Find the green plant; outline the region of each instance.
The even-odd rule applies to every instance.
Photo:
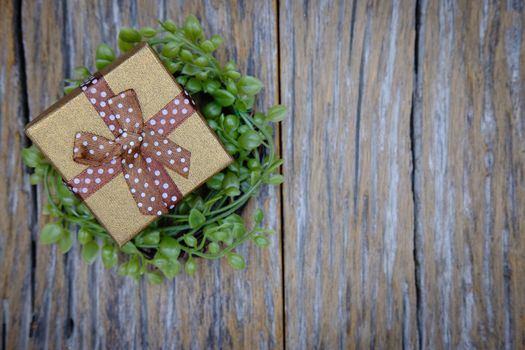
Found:
[[[194,258],[215,259],[225,257],[232,267],[242,269],[245,265],[244,258],[234,251],[244,241],[251,240],[259,247],[267,247],[269,243],[268,235],[273,231],[262,227],[263,211],[256,209],[253,216],[253,226],[249,227],[238,213],[251,197],[257,196],[262,184],[280,185],[284,178],[276,173],[283,162],[276,155],[271,124],[285,118],[286,108],[280,104],[270,108],[266,114],[253,111],[255,97],[263,85],[254,77],[241,75],[233,61],[221,65],[212,54],[223,41],[217,34],[205,39],[199,22],[195,16],[188,16],[180,29],[173,21],[159,22],[159,28],[144,27],[139,30],[123,27],[118,34],[118,46],[124,53],[142,41],[147,41],[158,53],[166,67],[197,101],[210,127],[215,131],[227,150],[235,160],[228,168],[212,177],[206,184],[183,200],[168,214],[162,216],[123,247],[119,248],[82,202],[67,189],[60,176],[34,145],[23,150],[23,160],[28,167],[35,168],[30,180],[32,184],[42,183],[47,200],[43,213],[57,219],[42,228],[40,239],[42,244],[58,244],[59,250],[64,253],[72,247],[73,239],[70,229],[72,224],[78,225],[77,241],[82,245],[82,257],[90,264],[100,255],[107,269],[117,265],[119,274],[131,276],[138,281],[144,274],[151,283],[161,283],[164,278],[171,279],[184,268],[189,275],[195,273],[198,261]],[[104,43],[96,49],[96,69],[101,70],[116,58],[114,50]],[[86,67],[77,67],[75,79],[67,79],[66,94],[78,86],[91,74]]]

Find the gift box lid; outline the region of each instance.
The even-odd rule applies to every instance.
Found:
[[[133,190],[125,171],[113,176],[105,183],[96,187],[95,182],[101,183],[101,178],[97,176],[97,168],[74,160],[79,144],[75,143],[77,135],[96,135],[114,142],[123,136],[118,127],[111,130],[109,121],[110,113],[107,107],[111,92],[117,95],[126,91],[126,98],[133,94],[138,101],[145,126],[157,132],[156,137],[166,138],[168,145],[178,145],[189,154],[187,173],[175,171],[168,166],[163,168],[183,198],[212,176],[229,165],[233,160],[187,95],[164,66],[154,50],[144,42],[96,74],[81,88],[77,88],[46,110],[26,126],[26,134],[33,141],[71,187],[82,197],[82,189],[89,190],[89,196],[85,195],[83,199],[94,215],[121,247],[154,220],[157,214],[147,215],[137,193],[131,194]],[[162,197],[174,198],[163,191],[161,183],[154,185],[161,197],[154,200],[163,202],[170,205]],[[165,125],[168,130],[171,123],[176,128],[159,136]],[[113,171],[125,167],[120,163],[111,165]],[[107,175],[110,164],[106,163],[102,170]],[[153,168],[147,174],[154,180]],[[140,154],[140,159],[147,159],[146,155]],[[188,109],[187,115],[180,114]],[[143,137],[146,130],[141,128]],[[177,161],[187,161],[179,157]],[[76,181],[82,182],[76,187]],[[144,150],[144,144],[139,149]]]

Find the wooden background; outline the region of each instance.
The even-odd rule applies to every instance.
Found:
[[[140,0],[100,1],[1,0],[0,13],[0,173],[1,349],[237,348],[344,349],[348,348],[525,349],[525,5],[522,0],[291,1],[153,1]],[[284,159],[285,185],[280,189],[266,189],[247,209],[247,214],[259,205],[266,209],[266,224],[277,230],[270,250],[262,251],[247,243],[240,251],[249,260],[245,272],[236,272],[222,262],[202,263],[196,277],[178,276],[173,282],[158,286],[134,282],[105,271],[100,261],[89,267],[80,260],[78,247],[65,256],[38,243],[42,201],[39,190],[28,185],[28,172],[21,163],[20,151],[28,142],[23,133],[24,124],[62,95],[62,81],[78,65],[94,66],[93,51],[102,40],[116,47],[117,27],[152,25],[157,18],[181,21],[187,13],[199,16],[207,32],[223,35],[226,44],[219,54],[222,61],[234,56],[244,72],[260,77],[266,88],[258,104],[260,108],[280,102],[289,106],[290,116],[274,133]]]

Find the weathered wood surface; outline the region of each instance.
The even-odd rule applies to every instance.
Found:
[[[525,13],[523,1],[438,2],[427,0],[420,3],[417,55],[417,83],[414,116],[415,170],[415,206],[418,300],[418,322],[422,347],[451,348],[525,349],[525,186],[524,172],[525,160],[525,49],[523,42],[525,31]]]
[[[4,38],[0,56],[0,136],[1,158],[0,204],[5,214],[0,221],[0,244],[2,312],[1,347],[10,348],[406,348],[525,348],[525,244],[522,231],[525,224],[525,56],[525,10],[523,1],[372,0],[299,2],[289,0],[252,2],[200,2],[128,0],[112,2],[13,1],[3,3],[0,22]],[[265,206],[268,224],[278,231],[271,250],[261,251],[247,244],[240,252],[250,258],[247,271],[239,273],[220,263],[204,264],[195,278],[180,276],[164,286],[139,285],[104,270],[100,261],[89,267],[82,263],[77,248],[65,256],[38,244],[41,199],[38,191],[28,185],[28,175],[19,158],[26,141],[21,130],[29,119],[61,96],[61,81],[77,65],[94,66],[93,51],[101,40],[113,45],[119,25],[146,25],[168,16],[178,21],[191,12],[200,17],[207,31],[224,35],[226,44],[220,58],[236,57],[245,71],[260,77],[267,86],[260,107],[280,101],[290,107],[291,116],[280,128],[286,181],[282,193],[269,189],[247,209],[248,214],[255,205]]]
[[[280,21],[281,65],[281,91],[284,103],[290,106],[292,117],[284,122],[282,135],[286,180],[284,187],[284,239],[286,343],[299,348],[373,348],[377,346],[393,348],[411,348],[417,345],[416,301],[413,253],[413,208],[411,190],[411,161],[410,118],[414,75],[415,1],[402,1],[395,5],[377,1],[335,2],[311,2],[304,5],[294,1],[283,1],[280,7],[281,13],[289,11]]]
[[[247,243],[239,252],[247,257],[248,268],[239,274],[223,262],[201,263],[199,274],[192,278],[182,274],[172,283],[156,287],[144,282],[139,285],[104,269],[100,260],[90,267],[83,263],[77,248],[64,257],[55,249],[38,245],[37,237],[30,234],[29,229],[37,230],[39,214],[31,215],[31,206],[43,203],[39,195],[33,202],[20,160],[23,124],[61,96],[63,78],[72,75],[73,68],[78,65],[94,66],[94,50],[102,40],[115,47],[117,29],[124,25],[155,25],[157,18],[172,18],[180,23],[187,14],[195,14],[202,19],[206,32],[222,34],[229,46],[219,52],[221,59],[232,58],[238,61],[243,71],[261,78],[265,85],[265,92],[259,103],[261,108],[277,102],[278,97],[276,9],[273,2],[254,4],[219,3],[140,2],[27,1],[8,5],[22,10],[20,33],[23,37],[23,51],[17,51],[13,44],[22,38],[11,37],[3,66],[10,70],[3,85],[6,91],[7,109],[2,111],[2,156],[5,174],[12,173],[9,181],[2,181],[2,205],[11,215],[8,221],[2,221],[3,323],[7,328],[3,338],[7,347],[61,349],[104,348],[281,348],[283,339],[280,236],[276,235],[272,243],[274,249],[262,251]],[[248,216],[257,205],[265,208],[267,225],[280,232],[279,190],[265,190],[258,200],[245,210]],[[17,74],[22,62],[14,59],[16,53],[23,54],[28,83],[25,96]],[[4,24],[14,26],[20,18],[8,16],[13,22]],[[256,42],[265,52],[257,52],[251,42]],[[10,33],[9,28],[3,28],[5,34]],[[14,85],[16,90],[8,91]]]
[[[30,328],[32,301],[32,286],[33,274],[31,268],[34,251],[33,241],[37,230],[33,229],[33,223],[37,216],[33,209],[34,204],[31,187],[21,161],[21,149],[27,145],[23,133],[23,128],[28,119],[26,104],[23,66],[22,62],[19,23],[19,11],[13,3],[3,4],[0,19],[0,31],[5,34],[0,53],[0,174],[0,209],[2,213],[0,221],[0,293],[2,300],[0,319],[2,326],[0,330],[1,341],[0,347],[26,348],[29,342],[28,336]]]

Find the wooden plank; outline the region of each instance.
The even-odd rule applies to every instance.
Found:
[[[284,220],[285,297],[286,344],[293,348],[411,348],[417,346],[416,303],[413,252],[413,210],[411,188],[411,156],[410,123],[415,41],[415,1],[296,2],[288,0],[280,3],[281,92],[284,103],[290,106],[292,118],[283,124],[283,144],[285,181],[283,198]]]
[[[2,301],[0,319],[2,326],[0,330],[0,348],[18,348],[22,349],[27,347],[31,321],[31,302],[33,290],[32,285],[33,278],[32,267],[34,250],[32,244],[32,228],[35,224],[35,213],[32,203],[33,192],[30,188],[21,158],[21,149],[28,143],[23,132],[23,127],[27,119],[26,103],[23,91],[25,87],[25,80],[22,60],[19,6],[15,1],[7,1],[2,4],[0,15],[0,27],[3,37],[0,53],[0,162],[0,208],[2,215],[0,222],[0,293]]]
[[[525,286],[523,277],[525,238],[522,231],[525,226],[525,134],[524,103],[525,59],[523,43],[525,27],[523,1],[441,2],[424,0],[420,3],[419,21],[417,98],[414,119],[416,167],[415,177],[416,199],[416,248],[417,252],[421,339],[423,347],[508,349],[525,347]]]
[[[160,348],[247,347],[276,348],[282,346],[282,309],[280,237],[276,234],[270,251],[261,251],[249,244],[242,247],[239,252],[248,258],[248,269],[243,272],[234,272],[227,264],[217,262],[201,263],[199,274],[193,278],[182,275],[162,286],[136,285],[131,281],[117,276],[115,271],[106,272],[100,261],[89,267],[82,263],[77,247],[64,258],[54,249],[38,246],[37,250],[33,332],[30,341],[33,348],[116,348],[143,347]],[[205,2],[182,6],[181,2],[170,3],[162,1],[157,4],[143,1],[95,3],[50,1],[42,3],[26,3],[24,13],[24,37],[27,72],[34,83],[28,85],[30,113],[34,116],[61,95],[61,82],[64,76],[69,76],[76,65],[94,66],[93,53],[97,44],[104,41],[116,48],[116,28],[125,25],[154,25],[157,18],[171,17],[181,24],[185,15],[193,13],[202,19],[205,30],[209,33],[219,33],[225,37],[227,49],[220,52],[220,58],[232,57],[238,61],[243,71],[261,78],[267,88],[259,103],[260,108],[276,102],[278,90],[277,80],[277,43],[275,5],[270,2],[258,4],[239,4],[232,2],[223,5]],[[261,196],[247,208],[246,215],[250,214],[255,206],[263,206],[267,214],[266,224],[280,232],[280,207],[277,190],[264,190]],[[263,47],[266,52],[257,52],[254,47]]]

